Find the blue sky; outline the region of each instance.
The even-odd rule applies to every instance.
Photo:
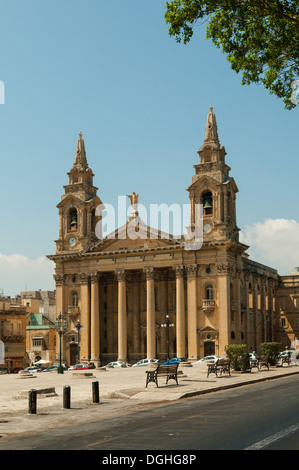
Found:
[[[225,56],[205,38],[205,29],[198,28],[190,44],[186,46],[169,37],[164,18],[164,0],[116,0],[109,2],[102,0],[0,0],[0,46],[1,56],[0,79],[5,85],[5,104],[0,106],[1,209],[0,256],[0,287],[6,295],[14,295],[23,290],[53,289],[52,266],[44,257],[55,252],[55,240],[58,235],[58,204],[68,180],[67,173],[73,165],[78,133],[83,132],[89,165],[95,174],[94,182],[104,203],[117,204],[117,196],[137,192],[141,203],[147,206],[151,203],[188,204],[188,188],[194,172],[193,165],[198,163],[197,152],[203,141],[207,114],[212,103],[217,118],[220,141],[227,151],[227,162],[239,188],[237,199],[237,218],[244,242],[250,241],[252,258],[277,269],[284,275],[299,265],[298,165],[298,107],[292,111],[284,110],[283,103],[259,85],[241,86],[241,78],[231,70]]]

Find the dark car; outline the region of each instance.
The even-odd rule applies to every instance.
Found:
[[[184,358],[172,358],[170,359],[164,363],[163,364],[163,365],[174,364],[178,364],[182,362],[186,362],[186,359]]]
[[[53,365],[49,367],[45,370],[48,371],[57,371],[57,370],[59,367],[59,365]],[[63,364],[62,365],[63,370],[65,370],[65,371],[69,369]]]

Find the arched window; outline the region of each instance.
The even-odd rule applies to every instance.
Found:
[[[73,307],[77,307],[78,305],[78,293],[74,291],[72,294],[72,305]]]
[[[231,339],[235,339],[235,334],[233,330],[231,333]]]
[[[78,229],[78,214],[76,209],[74,208],[72,208],[69,213],[69,229],[73,231]]]
[[[214,298],[214,289],[212,285],[210,284],[208,284],[205,288],[205,299],[208,300],[213,300]]]
[[[211,192],[207,192],[202,195],[203,210],[203,215],[205,216],[214,214],[213,213],[213,197]]]

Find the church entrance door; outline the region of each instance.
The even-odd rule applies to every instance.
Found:
[[[70,344],[70,365],[75,365],[77,363],[78,359],[78,345],[74,343],[72,344]]]
[[[215,354],[215,343],[210,341],[204,343],[204,356],[216,355]]]

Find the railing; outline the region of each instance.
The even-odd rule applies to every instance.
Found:
[[[79,315],[80,314],[80,310],[79,306],[68,306],[67,310],[68,314],[72,319],[76,319]]]
[[[215,300],[213,299],[203,299],[202,302],[202,307],[205,312],[205,313],[209,313],[213,311],[215,309],[216,305]]]

